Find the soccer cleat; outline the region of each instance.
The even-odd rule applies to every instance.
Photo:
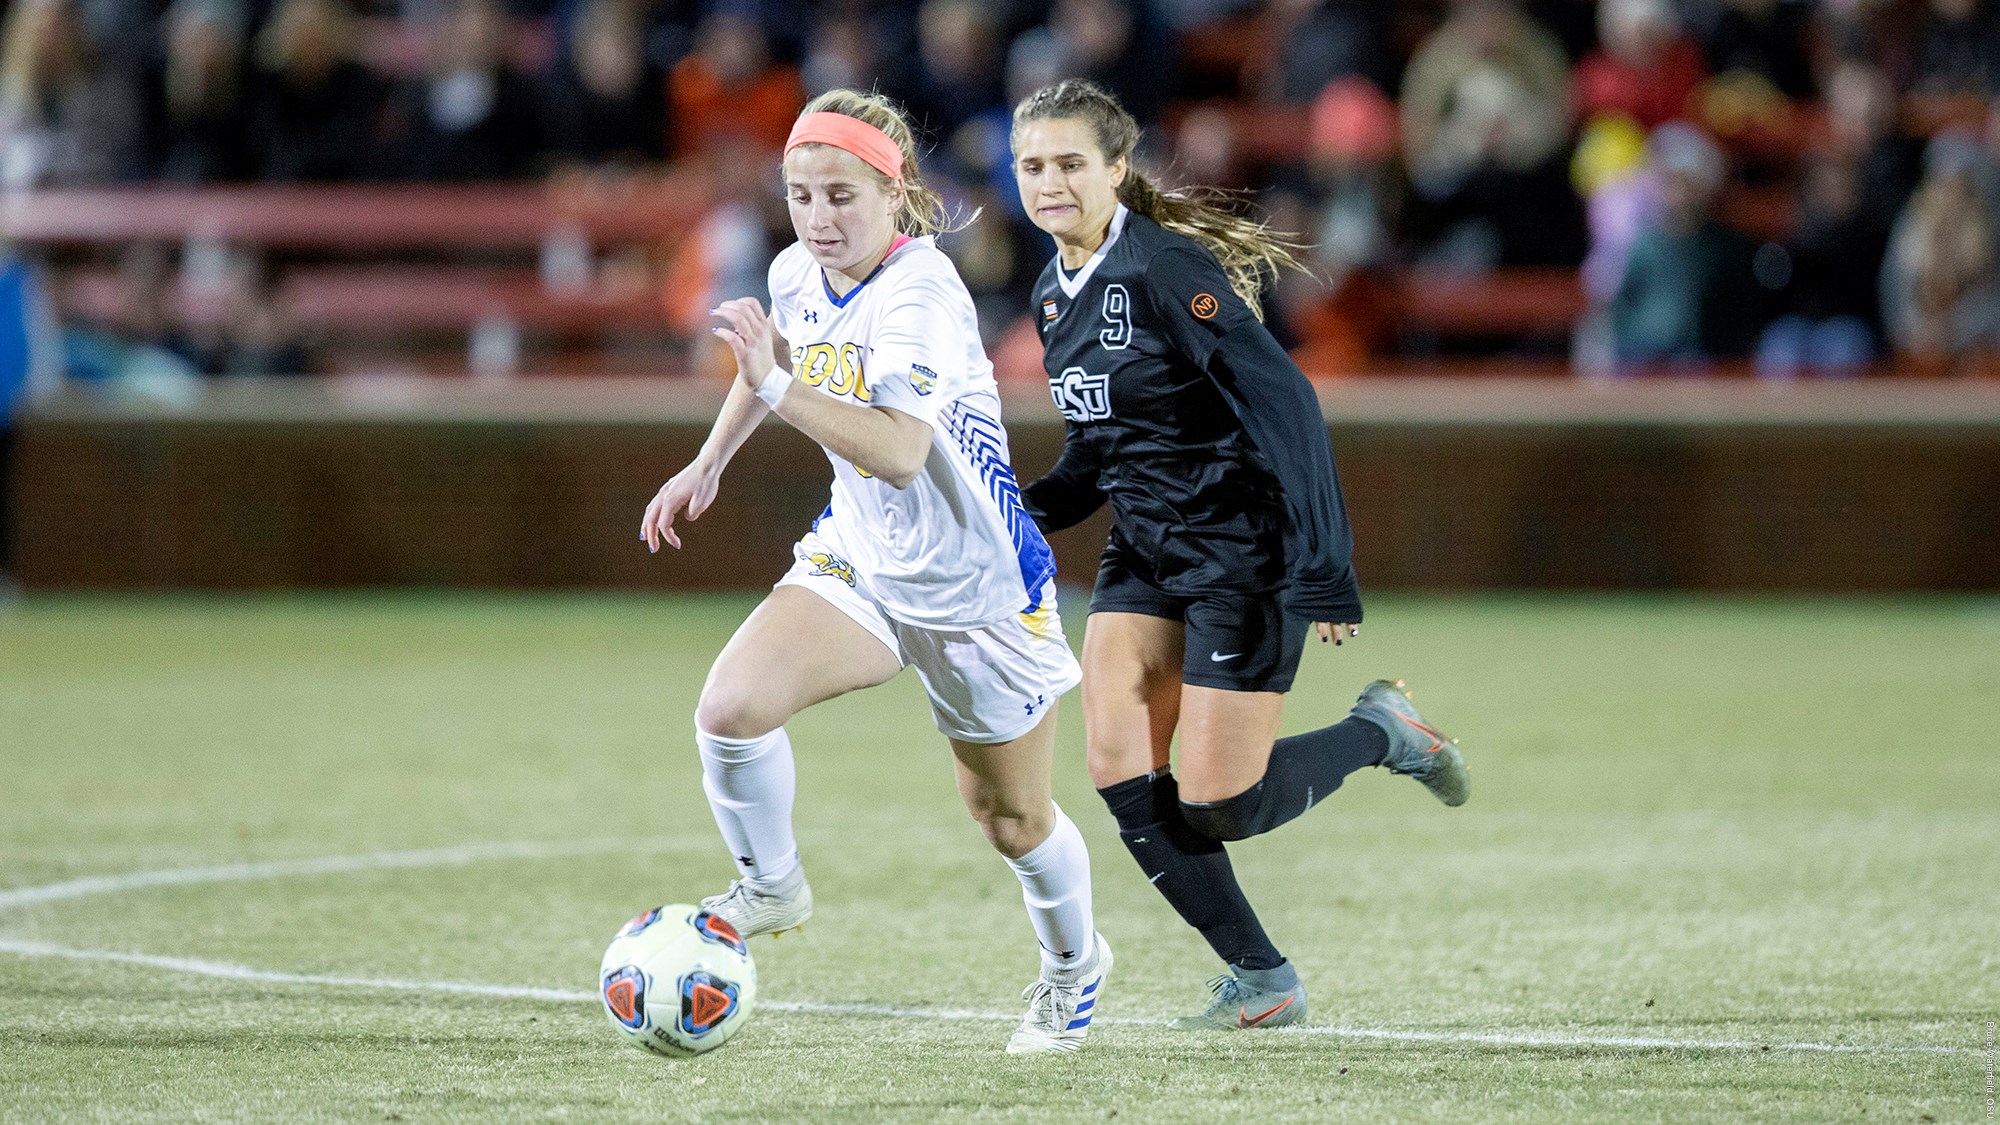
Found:
[[[1019,1028],[1012,1034],[1006,1049],[1009,1054],[1058,1054],[1079,1051],[1087,1034],[1114,961],[1110,946],[1100,934],[1093,936],[1093,957],[1073,969],[1054,974],[1045,968],[1042,977],[1028,987],[1022,995],[1030,1004]]]
[[[1302,1022],[1307,1017],[1308,1003],[1303,985],[1289,963],[1272,970],[1256,971],[1231,968],[1231,972],[1208,981],[1213,997],[1202,1013],[1175,1019],[1172,1026],[1184,1030],[1250,1030],[1282,1027]]]
[[[785,931],[802,928],[812,913],[814,899],[800,865],[781,879],[774,887],[764,888],[743,879],[734,880],[723,894],[702,899],[700,905],[727,920],[744,940],[762,934],[780,935]]]
[[[1351,712],[1383,728],[1388,736],[1388,749],[1381,764],[1393,773],[1414,777],[1446,806],[1463,805],[1469,796],[1469,773],[1456,741],[1448,738],[1424,721],[1412,704],[1404,681],[1377,680],[1367,685]]]

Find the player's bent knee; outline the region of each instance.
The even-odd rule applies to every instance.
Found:
[[[1033,850],[1048,838],[1054,829],[1053,813],[1047,811],[1037,814],[1007,815],[974,811],[974,818],[979,824],[983,833],[995,850],[1010,858],[1018,858]]]
[[[725,685],[712,683],[704,689],[696,709],[696,723],[699,729],[717,737],[735,739],[757,739],[782,725],[789,716],[781,713],[767,701],[756,699],[751,693],[737,691]]]
[[[1154,769],[1153,755],[1150,747],[1089,744],[1086,753],[1087,771],[1094,787],[1100,789],[1107,788],[1120,782],[1148,773]]]
[[[1233,797],[1214,802],[1179,802],[1183,818],[1195,831],[1214,840],[1228,842],[1246,839],[1266,831],[1272,826],[1262,801],[1263,789],[1261,785]]]

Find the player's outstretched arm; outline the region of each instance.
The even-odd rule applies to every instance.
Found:
[[[657,552],[662,541],[679,550],[681,543],[673,525],[683,510],[690,521],[695,520],[713,503],[724,468],[769,410],[740,380],[734,383],[696,459],[663,485],[647,507],[640,533],[651,552]]]
[[[857,405],[795,386],[786,372],[775,372],[764,358],[772,354],[774,332],[761,304],[752,298],[741,298],[723,303],[714,314],[725,323],[714,332],[731,346],[737,360],[737,387],[760,388],[768,377],[772,386],[754,392],[787,422],[840,458],[897,488],[907,487],[920,473],[930,453],[933,432],[929,423],[894,409]]]

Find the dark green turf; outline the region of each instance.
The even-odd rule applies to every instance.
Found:
[[[1213,962],[1139,877],[1084,779],[1075,699],[1066,704],[1057,794],[1093,848],[1101,927],[1118,947],[1119,970],[1086,1053],[1072,1060],[1004,1057],[1005,1022],[764,1010],[720,1053],[677,1064],[618,1047],[592,1004],[219,979],[162,968],[0,953],[0,1120],[1049,1120],[1664,1121],[1986,1121],[1986,1021],[2000,1017],[2000,756],[2000,604],[1990,600],[1377,599],[1358,645],[1309,651],[1285,729],[1337,719],[1366,679],[1406,675],[1429,719],[1463,740],[1475,781],[1471,804],[1446,811],[1412,782],[1369,770],[1304,820],[1232,850],[1269,927],[1310,983],[1315,1024],[1445,1039],[1181,1035],[1149,1023],[1199,1004]],[[0,611],[0,890],[144,870],[524,841],[579,848],[576,854],[145,888],[0,909],[0,941],[192,958],[284,973],[587,989],[609,933],[643,906],[718,890],[730,872],[702,800],[688,733],[700,678],[748,599],[350,597],[302,599],[47,599]],[[804,935],[756,945],[766,1000],[1012,1013],[1035,959],[1016,884],[958,807],[946,755],[911,677],[796,719],[800,833],[820,910]],[[1945,1048],[1952,1053],[1814,1052],[1798,1043]]]

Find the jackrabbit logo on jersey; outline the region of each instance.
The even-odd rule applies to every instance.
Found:
[[[807,555],[807,561],[813,564],[815,576],[834,576],[853,588],[856,584],[852,566],[844,559],[827,551],[816,551]]]
[[[1080,422],[1107,419],[1112,414],[1108,391],[1109,375],[1088,373],[1080,367],[1069,367],[1050,381],[1051,395],[1058,408],[1067,419]]]

